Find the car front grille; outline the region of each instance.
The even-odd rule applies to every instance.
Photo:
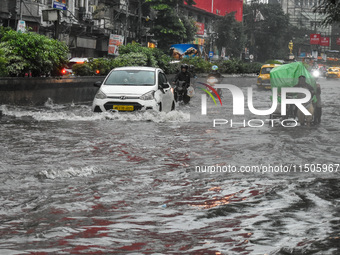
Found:
[[[333,78],[337,78],[339,76],[335,74],[329,74],[328,77]]]
[[[134,111],[139,110],[141,110],[143,106],[141,104],[133,102],[108,102],[104,104],[105,111],[106,110],[111,110],[113,109],[113,105],[117,105],[132,106],[130,105],[134,106]]]

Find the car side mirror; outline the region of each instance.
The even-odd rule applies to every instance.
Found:
[[[166,82],[162,84],[161,83],[161,88],[165,89],[168,88],[169,88],[169,84]]]
[[[98,81],[94,83],[95,88],[96,87],[99,87],[100,88],[102,84],[102,82],[100,81]]]

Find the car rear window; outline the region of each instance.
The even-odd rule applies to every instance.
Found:
[[[151,86],[155,84],[155,72],[153,71],[137,70],[117,70],[110,73],[104,84],[107,85],[124,85],[143,86],[147,85]]]

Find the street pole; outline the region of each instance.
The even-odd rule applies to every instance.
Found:
[[[138,15],[139,15],[138,18],[138,39],[140,44],[142,44],[142,34],[141,36],[142,32],[142,12],[141,5],[142,7],[141,0],[138,0],[138,10],[139,8]]]
[[[23,0],[20,0],[20,20],[22,20],[22,14],[23,16],[22,10],[22,6]]]
[[[59,40],[59,32],[60,16],[60,10],[57,10],[57,20],[55,22],[55,39],[58,40]]]
[[[128,44],[127,43],[127,33],[128,17],[128,12],[129,4],[129,0],[125,0],[126,6],[125,5],[126,9],[126,13],[125,11],[126,16],[125,19],[126,17],[125,21],[124,34],[124,38],[125,36],[124,41],[125,42],[124,45]]]

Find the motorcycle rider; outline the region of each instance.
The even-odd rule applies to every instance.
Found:
[[[213,65],[212,67],[212,71],[208,74],[208,77],[214,77],[218,79],[219,79],[223,76],[219,73],[218,68],[218,66],[217,65]]]
[[[188,70],[189,66],[186,64],[182,64],[181,66],[181,70],[176,76],[174,81],[175,85],[177,81],[185,81],[187,87],[189,87],[190,83],[190,74]]]
[[[190,76],[191,76],[188,70],[189,68],[190,67],[186,64],[182,64],[181,66],[181,70],[176,76],[173,83],[176,85],[178,81],[184,81],[185,86],[185,90],[183,99],[184,103],[188,103],[190,101],[190,97],[187,96],[187,90],[190,85]],[[174,95],[176,103],[178,100],[178,95],[176,89]]]
[[[208,75],[208,80],[207,80],[209,84],[209,78],[213,77],[213,78],[217,79],[217,83],[220,83],[222,79],[223,76],[219,73],[217,64],[212,66],[212,70]],[[222,91],[219,87],[217,90],[217,94],[218,93],[221,98],[222,96]]]

